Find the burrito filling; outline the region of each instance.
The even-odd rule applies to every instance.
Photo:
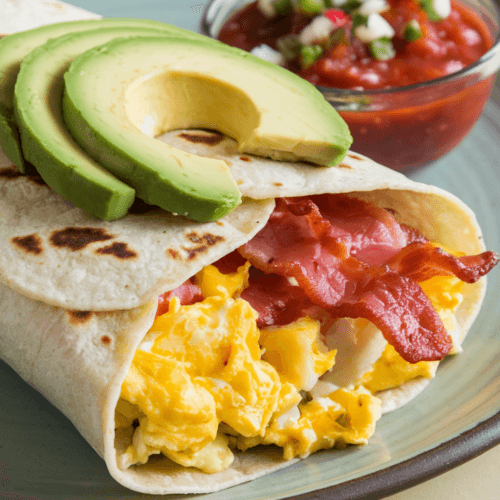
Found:
[[[439,360],[449,353],[459,352],[461,340],[454,314],[462,300],[463,281],[474,282],[497,262],[497,256],[489,252],[473,257],[454,256],[427,241],[421,234],[398,223],[391,212],[343,195],[324,195],[301,199],[279,200],[268,224],[253,240],[214,264],[208,266],[178,288],[160,297],[157,318],[136,352],[123,385],[116,411],[116,428],[129,439],[129,446],[117,461],[122,469],[147,462],[150,455],[162,454],[176,463],[212,474],[228,468],[234,459],[233,451],[270,443],[283,448],[284,459],[303,458],[318,450],[367,443],[381,414],[381,401],[375,394],[419,377],[433,378]],[[379,355],[362,376],[341,387],[327,381],[335,366],[336,349],[329,348],[332,334],[339,335],[338,325],[347,319],[358,326],[374,323],[382,338]]]

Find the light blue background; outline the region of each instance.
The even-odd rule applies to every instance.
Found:
[[[188,29],[195,31],[199,31],[199,24],[204,7],[208,2],[204,0],[152,0],[143,2],[128,0],[71,0],[67,2],[106,17],[135,17],[152,19],[170,23]]]

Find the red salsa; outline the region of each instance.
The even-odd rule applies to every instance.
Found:
[[[377,15],[392,28],[393,36],[384,36],[372,43],[357,27],[364,22],[369,27],[366,16],[361,16],[355,11],[342,11],[338,8],[327,9],[312,18],[296,10],[272,17],[264,15],[255,1],[238,12],[224,24],[218,36],[221,41],[248,51],[264,44],[286,56],[282,58],[284,66],[316,85],[327,87],[370,91],[405,86],[438,78],[458,71],[480,58],[493,44],[492,33],[480,16],[462,3],[452,0],[450,13],[445,19],[436,20],[423,8],[424,2],[433,0],[386,0],[386,8]],[[448,88],[431,101],[428,97],[433,90],[427,89],[427,97],[416,91],[415,95],[399,96],[387,106],[379,104],[376,111],[339,111],[350,127],[354,140],[352,149],[398,170],[405,170],[428,163],[455,147],[469,131],[481,113],[489,96],[493,81],[492,76],[478,83],[472,82]],[[311,40],[306,48],[308,57],[304,59],[304,29],[320,17],[329,17],[334,26],[327,40]],[[292,53],[283,50],[283,40],[289,45],[290,40],[303,46]]]
[[[317,62],[303,69],[297,60],[288,61],[287,67],[312,83],[328,87],[355,89],[378,89],[403,86],[421,82],[454,73],[480,58],[492,45],[492,38],[489,29],[476,14],[461,4],[453,2],[451,12],[447,18],[439,22],[432,22],[416,0],[388,0],[390,9],[380,14],[394,29],[395,35],[392,40],[395,56],[386,60],[377,60],[371,54],[368,45],[352,34],[353,16],[349,16],[347,23],[341,27],[343,31],[341,40],[325,50]],[[277,40],[289,34],[298,35],[311,22],[311,18],[299,12],[270,19],[259,10],[256,3],[252,3],[229,20],[222,28],[218,36],[221,41],[248,51],[264,43],[277,50]],[[416,21],[421,30],[421,35],[416,41],[405,40],[405,30],[412,19]]]

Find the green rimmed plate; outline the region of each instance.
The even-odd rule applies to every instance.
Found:
[[[385,416],[379,423],[376,433],[368,446],[339,451],[321,452],[286,469],[252,482],[219,493],[195,496],[197,500],[227,500],[231,498],[250,500],[274,500],[286,498],[323,500],[334,498],[338,500],[377,499],[412,486],[462,463],[500,442],[500,311],[497,303],[500,292],[500,270],[496,269],[490,274],[488,293],[481,312],[465,342],[464,353],[441,364],[438,377],[421,395],[403,408]],[[6,364],[0,362],[0,498],[53,500],[152,499],[157,497],[127,491],[110,478],[103,462],[77,432],[69,421],[37,392],[28,386]],[[500,88],[497,88],[476,128],[462,145],[439,162],[412,175],[415,180],[443,187],[463,199],[476,213],[489,249],[500,251],[500,229],[497,215],[500,211]],[[179,6],[178,10],[187,13],[201,3],[193,0],[191,5]],[[155,17],[144,7],[160,2],[146,2],[141,8],[143,17]],[[172,500],[192,498],[184,495],[161,497]],[[123,9],[119,15],[129,15]]]

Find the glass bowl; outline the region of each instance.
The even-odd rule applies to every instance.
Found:
[[[352,150],[365,155],[382,164],[399,171],[408,171],[428,164],[443,156],[459,144],[466,136],[480,117],[492,90],[496,73],[500,66],[500,54],[499,13],[497,5],[491,0],[464,0],[460,2],[475,11],[489,29],[494,42],[490,50],[475,62],[455,73],[418,84],[381,90],[350,90],[317,86],[324,96],[335,108],[348,124],[354,139]],[[211,0],[205,8],[200,27],[201,32],[213,38],[217,37],[223,25],[238,11],[250,4],[253,0]]]

